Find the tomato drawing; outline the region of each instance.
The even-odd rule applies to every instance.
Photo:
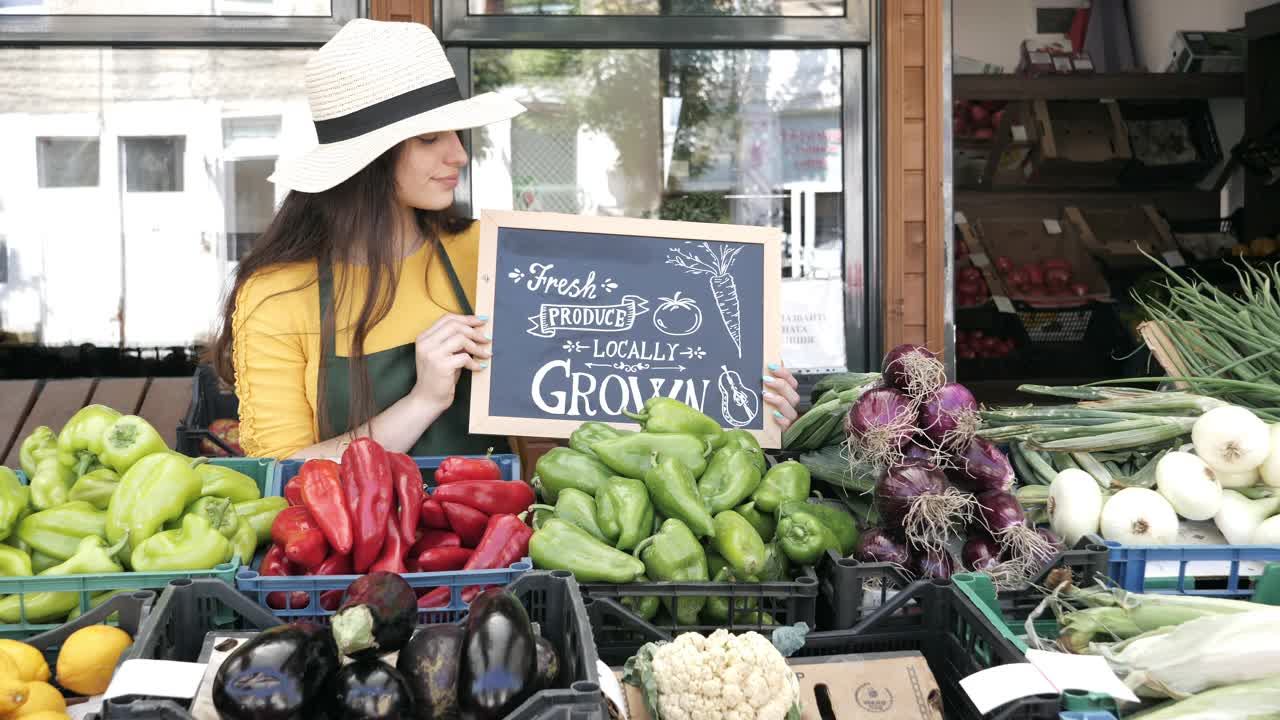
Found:
[[[690,335],[698,331],[702,324],[702,312],[693,298],[683,297],[678,291],[672,298],[660,297],[661,303],[654,312],[652,318],[655,327],[669,336],[685,336]]]

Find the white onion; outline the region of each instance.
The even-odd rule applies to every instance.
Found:
[[[1250,544],[1257,545],[1280,546],[1280,515],[1276,515],[1260,523],[1255,530],[1250,542]]]
[[[1205,413],[1193,424],[1192,439],[1197,455],[1216,471],[1241,472],[1257,468],[1268,457],[1271,442],[1270,431],[1265,423],[1250,411],[1238,406],[1221,406]]]
[[[1214,519],[1216,525],[1230,545],[1244,545],[1251,544],[1255,531],[1261,523],[1280,509],[1280,498],[1271,498],[1252,500],[1233,490],[1224,490],[1221,507]]]
[[[1175,541],[1178,530],[1178,516],[1167,500],[1157,492],[1142,488],[1125,488],[1111,497],[1104,505],[1101,516],[1100,529],[1105,539],[1127,545],[1145,546],[1170,544]]]
[[[1097,533],[1103,506],[1103,497],[1099,485],[1091,475],[1079,469],[1069,468],[1058,473],[1050,485],[1047,510],[1050,518],[1051,529],[1071,548],[1085,535]]]
[[[1178,515],[1189,520],[1201,521],[1210,519],[1217,513],[1222,501],[1222,489],[1215,477],[1214,471],[1199,457],[1185,452],[1171,452],[1164,455],[1158,462],[1155,474],[1158,492],[1168,501]]]
[[[1215,471],[1215,476],[1221,486],[1225,489],[1240,489],[1254,486],[1260,482],[1260,467],[1255,469],[1237,473],[1217,471]]]
[[[1271,487],[1280,487],[1280,422],[1270,426],[1270,453],[1259,469],[1262,482]]]

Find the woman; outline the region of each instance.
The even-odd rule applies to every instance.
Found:
[[[241,444],[251,457],[336,457],[353,437],[371,435],[390,450],[420,455],[480,453],[506,444],[502,439],[468,435],[469,373],[485,371],[493,354],[485,318],[473,315],[479,226],[449,213],[454,190],[468,159],[456,131],[508,120],[525,108],[493,92],[463,100],[440,44],[430,30],[419,24],[352,20],[306,63],[307,88],[319,144],[302,156],[280,163],[270,180],[290,190],[269,227],[238,268],[213,351],[219,375],[233,379],[240,402]],[[785,429],[795,417],[798,400],[794,376],[775,364],[765,376],[767,402],[775,408],[774,420]]]

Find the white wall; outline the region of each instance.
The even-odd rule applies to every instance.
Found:
[[[1162,72],[1170,59],[1169,44],[1176,30],[1224,31],[1243,27],[1246,12],[1272,4],[1275,0],[1129,0],[1136,57],[1154,72]]]
[[[953,0],[953,51],[956,56],[966,57],[1002,66],[1005,72],[1013,72],[1018,63],[1020,42],[1025,38],[1035,34],[1034,0]]]

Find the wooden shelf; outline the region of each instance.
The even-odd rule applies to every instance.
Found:
[[[1186,220],[1210,218],[1219,216],[1219,193],[1211,191],[1196,191],[1156,190],[1145,192],[1115,189],[1090,189],[1070,190],[1047,187],[1042,189],[1028,188],[980,190],[957,190],[955,197],[955,208],[975,217],[1059,217],[1063,206],[1070,205],[1101,208],[1133,206],[1150,203],[1168,214],[1171,219]]]
[[[1030,78],[1007,74],[995,75],[954,75],[952,79],[952,96],[958,100],[1019,100],[1042,99],[1050,100],[1144,99],[1171,99],[1245,97],[1245,77],[1243,73],[1099,73],[1094,74],[1065,75]]]

